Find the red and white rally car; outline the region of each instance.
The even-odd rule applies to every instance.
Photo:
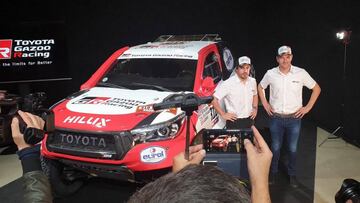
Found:
[[[217,149],[218,150],[227,151],[229,143],[229,136],[227,135],[221,135],[219,136],[211,142],[211,148]]]
[[[175,100],[185,92],[192,92],[200,96],[210,96],[219,82],[227,78],[234,67],[234,61],[230,51],[215,33],[206,35],[184,36],[167,35],[159,37],[156,41],[132,47],[124,47],[112,54],[91,77],[88,81],[83,84],[80,91],[62,100],[52,107],[55,117],[55,132],[49,134],[43,139],[41,152],[45,159],[55,161],[64,166],[87,172],[88,174],[131,181],[135,181],[140,178],[136,175],[148,171],[154,171],[171,167],[173,157],[184,150],[186,129],[185,113],[178,108],[174,108],[162,111],[152,111],[151,104]],[[196,132],[204,128],[223,128],[225,124],[210,105],[201,105],[191,118],[190,139],[194,138]]]

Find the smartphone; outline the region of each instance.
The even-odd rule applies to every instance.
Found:
[[[247,156],[246,151],[244,147],[244,139],[246,138],[253,142],[253,132],[251,128],[246,128],[242,129],[228,129],[204,129],[199,132],[196,136],[191,145],[203,144],[203,147],[206,151],[206,155],[202,163],[204,165],[208,165],[215,166],[219,168],[225,172],[241,179],[242,180],[248,180],[249,178],[248,170],[247,165]]]

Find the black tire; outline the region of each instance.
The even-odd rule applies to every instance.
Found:
[[[78,191],[82,186],[84,182],[85,177],[89,177],[82,172],[80,172],[76,171],[79,173],[83,173],[82,178],[74,179],[69,179],[69,178],[65,173],[66,168],[63,164],[56,160],[52,160],[47,158],[43,156],[40,157],[42,170],[47,176],[51,185],[54,198],[60,198],[68,196]]]

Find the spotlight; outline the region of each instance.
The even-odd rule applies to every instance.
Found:
[[[345,31],[341,31],[343,32],[338,32],[336,33],[336,37],[341,40],[343,40],[345,36]]]
[[[352,32],[351,30],[342,30],[344,31],[337,32],[336,35],[337,39],[341,40],[344,44],[349,44],[350,40],[350,36]]]
[[[337,39],[341,40],[344,46],[343,68],[342,73],[342,89],[341,94],[342,99],[341,104],[341,108],[339,126],[329,134],[334,136],[328,136],[328,138],[323,141],[319,146],[319,147],[323,144],[329,139],[335,139],[340,138],[341,135],[337,136],[338,135],[334,135],[340,130],[343,129],[343,133],[344,131],[344,120],[345,114],[344,116],[345,102],[345,97],[344,93],[346,88],[346,78],[347,72],[346,72],[347,52],[347,47],[350,43],[350,38],[352,31],[348,29],[341,31],[336,33],[336,35]]]

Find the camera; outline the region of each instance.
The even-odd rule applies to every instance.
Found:
[[[244,179],[248,179],[249,177],[247,166],[246,161],[247,163],[246,151],[244,147],[244,139],[248,139],[253,143],[253,132],[251,128],[245,128],[243,129],[204,129],[199,132],[194,139],[192,145],[203,144],[203,146],[206,151],[206,155],[203,161],[203,165],[212,165],[216,166],[220,168],[225,172],[239,178]]]
[[[44,131],[54,131],[54,114],[50,111],[44,107],[43,103],[46,99],[46,94],[43,92],[37,92],[26,95],[24,98],[14,94],[2,94],[3,96],[0,100],[0,146],[5,146],[13,143],[11,132],[11,123],[13,118],[17,117],[19,121],[20,132],[24,134],[25,141],[29,144],[35,144],[41,141],[45,133],[43,130],[32,128],[27,128],[26,124],[21,118],[18,114],[18,110],[21,110],[25,112],[28,112],[41,117],[45,122]]]
[[[349,201],[347,200],[351,200],[352,203],[360,203],[360,183],[357,181],[353,179],[345,179],[342,184],[340,190],[336,193],[335,198],[336,203],[344,203]]]

